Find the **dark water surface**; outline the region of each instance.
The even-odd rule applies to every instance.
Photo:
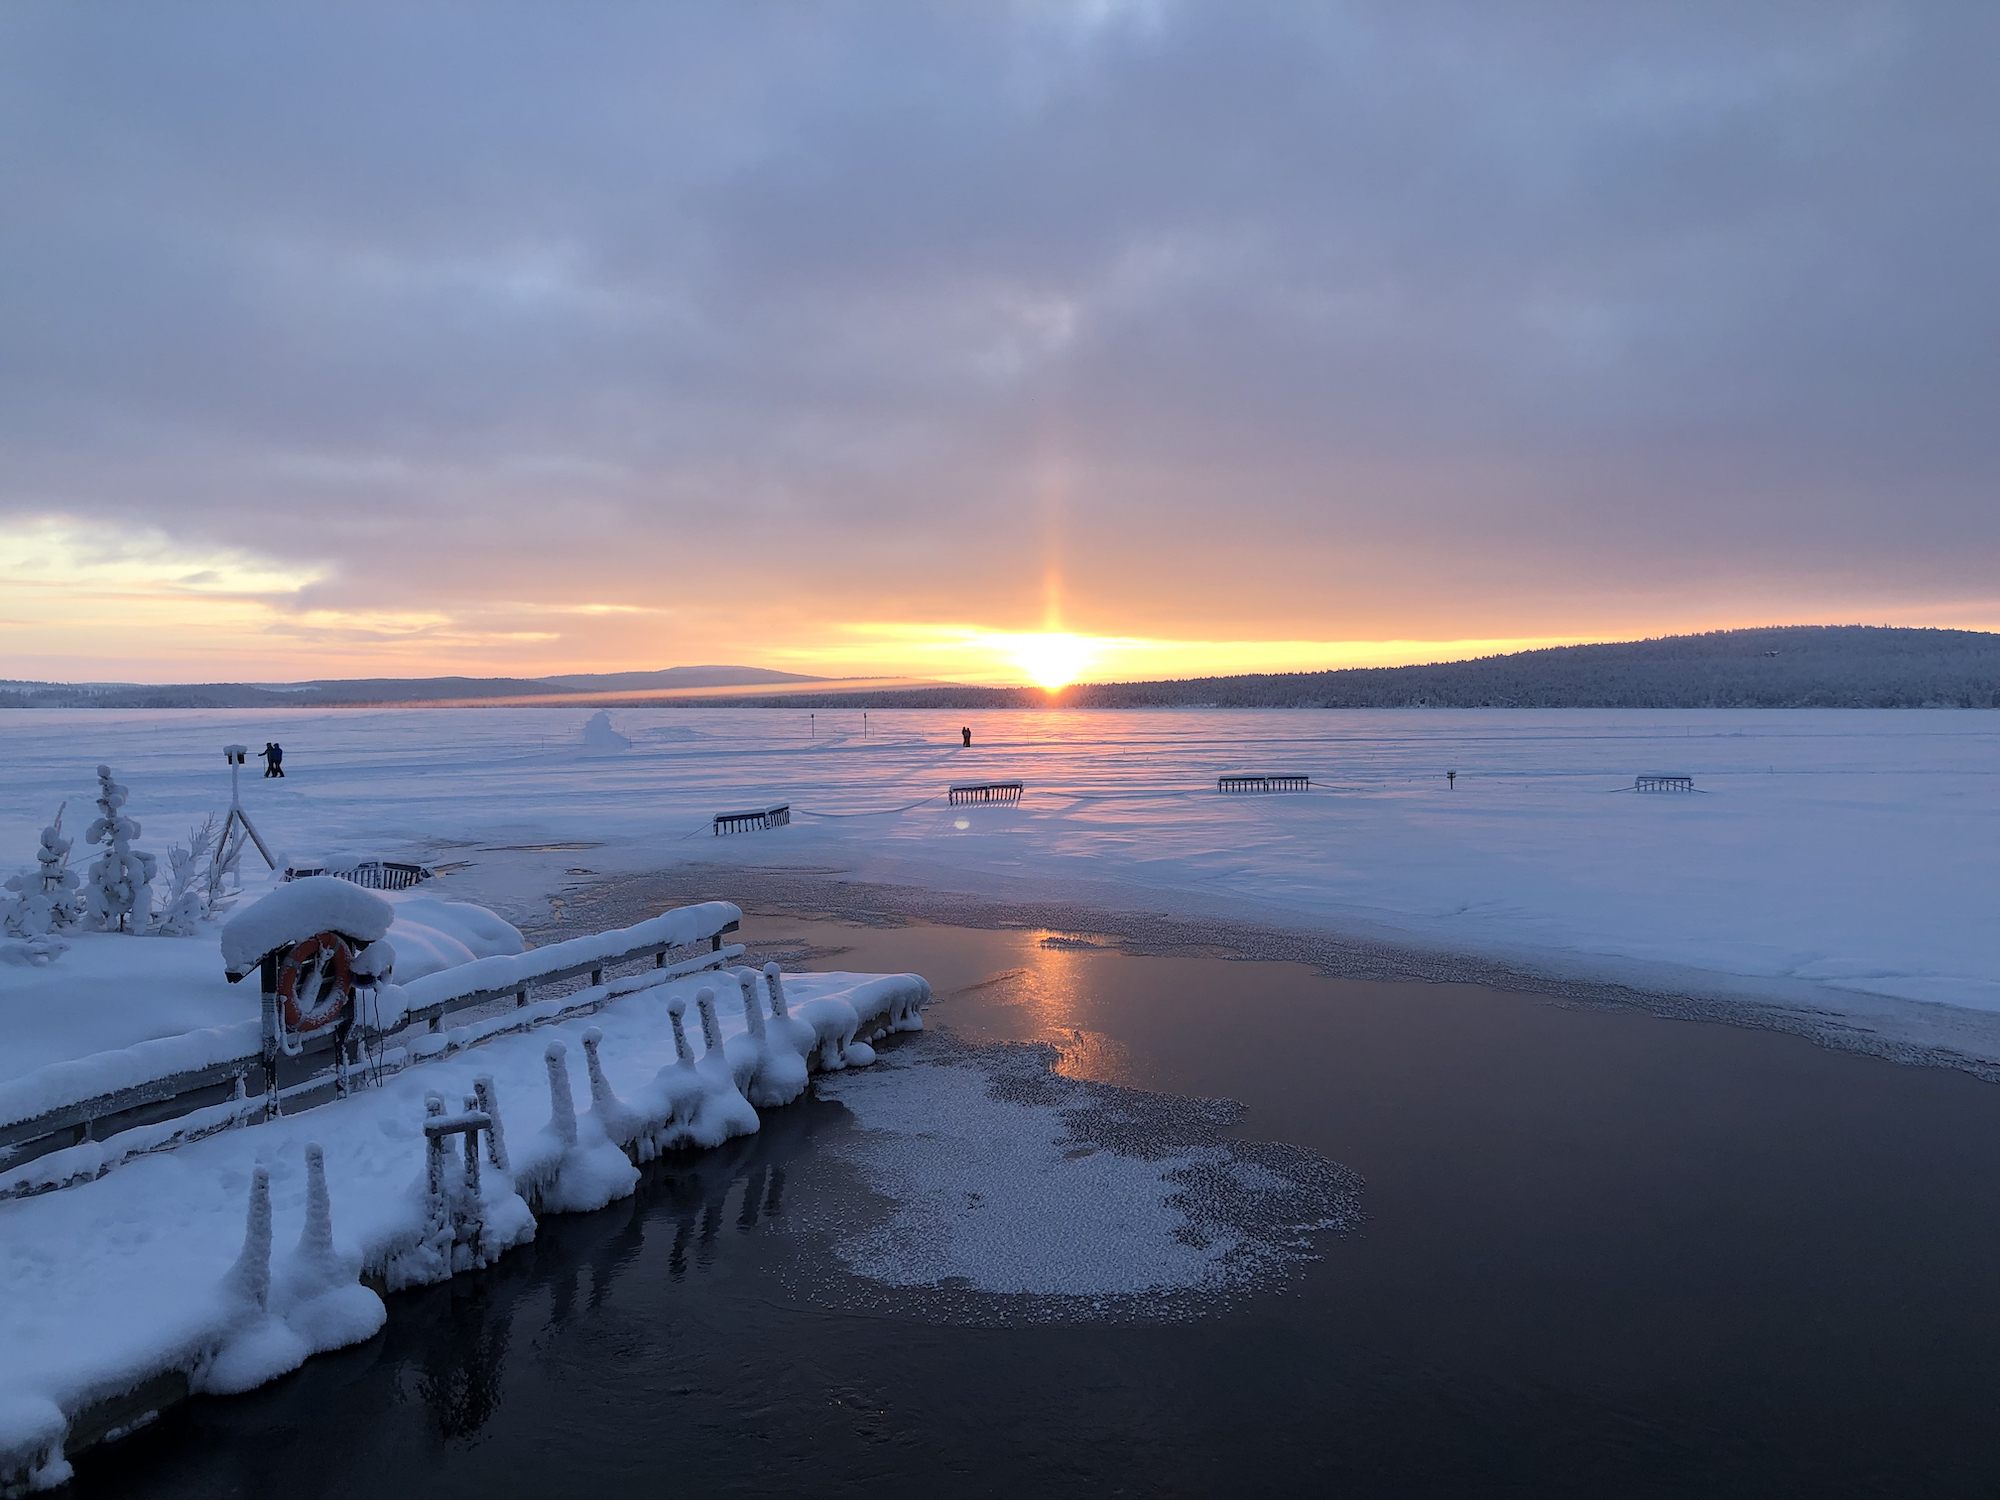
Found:
[[[593,1215],[545,1220],[538,1240],[489,1272],[393,1299],[386,1333],[248,1397],[186,1404],[144,1434],[79,1460],[77,1493],[146,1496],[552,1496],[872,1489],[891,1493],[2000,1494],[2000,1091],[1967,1076],[1823,1049],[1796,1037],[1450,985],[1337,981],[1293,965],[1128,955],[1024,932],[752,918],[746,932],[806,967],[923,972],[941,997],[929,1021],[965,1042],[1053,1042],[1062,1073],[1172,1095],[1227,1097],[1248,1106],[1234,1133],[1311,1149],[1361,1175],[1361,1224],[1333,1234],[1282,1285],[1226,1300],[1192,1321],[1071,1321],[971,1327],[912,1297],[829,1295],[854,1278],[803,1221],[808,1196],[866,1192],[832,1149],[856,1124],[833,1098],[766,1115],[761,1134],[686,1164],[649,1167],[636,1197]]]

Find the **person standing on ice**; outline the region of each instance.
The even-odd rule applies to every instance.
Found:
[[[972,733],[969,727],[962,727],[961,731],[963,746],[969,747],[972,740]]]
[[[283,752],[280,744],[273,742],[267,747],[266,754],[268,764],[267,769],[267,776],[284,777],[285,773],[282,767]]]

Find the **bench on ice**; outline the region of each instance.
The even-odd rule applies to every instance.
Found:
[[[300,862],[288,863],[280,877],[284,883],[316,876],[331,876],[370,890],[403,891],[434,877],[435,872],[427,866],[411,862],[375,859],[335,860],[314,863]]]
[[[1240,773],[1218,776],[1217,791],[1225,793],[1287,791],[1304,791],[1310,788],[1310,777],[1304,774]]]
[[[1633,790],[1643,792],[1694,792],[1694,780],[1691,775],[1671,774],[1643,774],[1636,777]]]
[[[716,836],[786,826],[790,823],[789,803],[778,803],[757,808],[718,813],[713,818],[713,831]]]
[[[1016,781],[952,784],[948,789],[948,805],[996,803],[1017,804],[1021,801],[1024,790],[1023,783]]]

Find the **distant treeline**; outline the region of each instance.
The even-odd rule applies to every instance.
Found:
[[[1076,686],[1055,694],[1032,688],[932,688],[864,697],[830,694],[734,700],[794,708],[846,706],[986,708],[1046,707],[1145,708],[1847,708],[2000,708],[2000,635],[1979,632],[1862,626],[1799,626],[1735,630],[1621,643],[1559,647],[1441,664]]]
[[[1985,632],[1861,626],[1793,626],[1713,632],[1624,643],[1560,647],[1440,664],[1075,686],[1053,694],[1037,688],[988,688],[947,685],[899,690],[730,693],[666,700],[634,690],[633,703],[654,706],[985,708],[1181,708],[1214,707],[1301,708],[2000,708],[2000,635]],[[736,681],[811,681],[778,672],[746,677],[754,668],[680,668],[653,673],[552,679],[390,679],[269,686],[234,684],[159,686],[0,682],[0,708],[69,707],[154,708],[269,708],[456,701],[593,692],[592,707],[617,704],[608,694],[646,685],[700,689],[705,675],[731,674]]]

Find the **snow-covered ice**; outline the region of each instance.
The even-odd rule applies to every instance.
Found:
[[[813,737],[804,710],[617,709],[621,753],[583,754],[586,708],[293,711],[289,712],[18,712],[0,715],[0,862],[27,866],[57,802],[91,798],[99,759],[115,765],[141,817],[175,829],[226,801],[215,746],[273,731],[290,747],[287,780],[246,782],[245,801],[275,847],[341,847],[467,866],[438,884],[528,923],[573,865],[611,875],[700,863],[845,871],[858,879],[972,894],[1336,932],[1487,956],[1589,978],[1806,1003],[1887,1025],[1908,1002],[2000,1012],[2000,859],[2000,715],[1974,711],[871,712],[817,711]],[[1218,773],[1276,769],[1312,774],[1311,793],[1222,798],[1212,791]],[[949,781],[1018,777],[1029,789],[1021,808],[948,808],[940,797]],[[713,838],[713,813],[778,797],[793,804],[790,828]],[[1622,793],[1637,772],[1691,773],[1694,796]],[[7,966],[0,994],[42,971]]]

